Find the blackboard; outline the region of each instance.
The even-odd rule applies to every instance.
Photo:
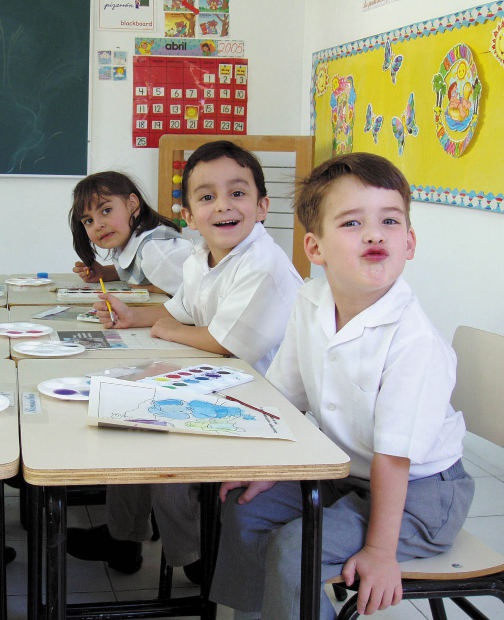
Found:
[[[87,171],[90,5],[90,0],[0,0],[0,174],[63,175],[84,175]]]

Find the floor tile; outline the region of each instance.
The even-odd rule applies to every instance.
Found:
[[[470,602],[489,618],[496,620],[504,618],[504,604],[495,597],[486,596],[480,597],[470,597]],[[445,609],[448,620],[468,620],[468,616],[450,600],[445,600]],[[421,610],[426,618],[431,618],[428,601],[424,599],[414,601],[414,606]],[[410,619],[405,617],[404,620]]]
[[[412,601],[402,601],[398,605],[390,607],[385,610],[376,612],[372,617],[381,620],[425,620],[426,616],[413,606]],[[337,614],[342,608],[347,601],[338,602],[335,598],[332,586],[326,585],[324,590],[329,597]],[[348,591],[348,599],[355,594],[354,592]]]
[[[86,593],[99,592],[105,594],[107,599],[113,595],[113,588],[104,562],[94,562],[77,559],[67,554],[67,590],[68,594],[77,593]]]
[[[8,595],[19,595],[24,596],[28,593],[26,588],[28,569],[27,556],[27,544],[23,541],[14,541],[8,540],[7,543],[16,549],[16,558],[12,563],[8,564],[6,569],[7,589]]]
[[[494,475],[504,481],[504,448],[468,432],[464,440],[464,456],[470,461],[486,470],[490,474]]]
[[[466,472],[474,478],[488,477],[489,473],[487,470],[468,459],[471,457],[464,456],[463,461],[464,468]]]
[[[467,531],[477,537],[490,547],[498,551],[504,555],[504,515],[491,516],[471,517],[466,520],[464,527]]]
[[[26,595],[21,596],[13,595],[9,594],[7,600],[8,616],[8,620],[26,620],[27,616],[27,599]]]
[[[493,477],[475,478],[475,493],[472,505],[469,511],[469,517],[496,515],[504,515],[504,482]]]

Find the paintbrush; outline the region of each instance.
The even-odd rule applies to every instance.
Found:
[[[107,300],[105,300],[109,314],[112,324],[113,325],[115,325],[116,320],[110,302]],[[99,278],[99,280],[103,294],[107,294],[107,291],[102,278]]]

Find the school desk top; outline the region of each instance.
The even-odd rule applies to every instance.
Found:
[[[0,411],[0,479],[7,479],[17,474],[19,466],[19,457],[18,420],[17,391],[17,376],[15,364],[12,360],[0,359],[0,392],[10,399],[10,404],[7,408]]]
[[[139,358],[192,357],[223,357],[220,355],[203,351],[181,344],[150,337],[150,327],[113,330],[105,330],[100,323],[94,323],[77,320],[76,316],[89,310],[89,306],[73,306],[52,319],[38,319],[33,316],[54,308],[54,306],[13,306],[10,311],[10,322],[31,322],[52,328],[52,333],[35,338],[19,338],[10,340],[10,355],[12,359],[17,360],[30,357],[43,357],[39,355],[27,355],[13,350],[17,344],[24,343],[34,346],[38,342],[44,342],[61,340],[72,337],[72,333],[77,332],[82,339],[97,337],[102,339],[102,334],[111,346],[108,348],[88,349],[74,357],[92,359],[113,358],[117,360],[135,358]]]
[[[35,286],[24,286],[13,284],[7,284],[7,302],[9,306],[28,305],[56,305],[83,304],[82,300],[78,299],[65,299],[65,301],[58,300],[57,289],[83,287],[87,286],[77,274],[73,273],[49,273],[47,278],[51,280],[51,283]],[[131,303],[131,305],[147,305],[164,303],[168,299],[167,295],[156,293],[150,293],[148,300],[136,303]],[[119,282],[105,282],[107,288],[113,289],[126,284]],[[20,277],[33,277],[33,274],[24,274],[9,276],[5,279]],[[96,283],[92,287],[100,287]]]
[[[310,422],[261,376],[242,360],[226,359],[226,365],[242,369],[254,375],[255,380],[225,391],[245,401],[265,407],[275,407],[293,432],[296,441],[193,435],[177,433],[95,427],[89,426],[87,416],[88,402],[61,400],[38,393],[36,385],[47,379],[71,376],[84,376],[87,372],[116,365],[116,360],[88,360],[72,358],[63,360],[21,360],[17,366],[20,398],[20,420],[24,478],[32,485],[67,485],[120,483],[215,482],[229,480],[308,480],[346,477],[349,471],[349,457]],[[188,358],[183,360],[172,359],[175,368],[202,363],[204,358]]]
[[[5,280],[6,276],[4,275],[0,275],[0,307],[6,307],[7,303],[7,292],[8,288],[5,284]]]
[[[6,359],[10,357],[10,341],[8,337],[2,336],[0,338],[0,358]],[[0,307],[0,323],[6,323],[10,321],[9,315],[9,311],[5,308]]]

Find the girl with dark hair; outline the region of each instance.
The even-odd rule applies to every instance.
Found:
[[[89,175],[79,182],[73,191],[73,203],[69,216],[74,248],[81,259],[72,269],[86,282],[121,280],[130,284],[145,287],[152,291],[159,290],[173,296],[182,280],[182,264],[192,251],[192,243],[181,237],[179,228],[174,222],[162,216],[149,206],[135,183],[126,175],[112,170]],[[98,253],[97,248],[108,250],[106,257],[112,261],[112,265],[103,265],[96,260]]]

